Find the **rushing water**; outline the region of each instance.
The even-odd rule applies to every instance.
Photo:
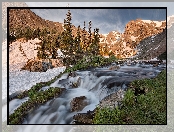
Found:
[[[83,71],[76,71],[74,76],[69,76],[67,73],[61,76],[60,78],[50,85],[50,87],[55,87],[66,88],[66,90],[59,98],[55,98],[40,106],[27,116],[23,124],[71,124],[73,120],[73,116],[78,113],[83,113],[89,110],[94,110],[97,105],[103,98],[112,93],[116,92],[120,89],[126,89],[129,83],[134,80],[148,78],[152,78],[156,76],[160,71],[167,67],[163,64],[159,65],[155,67],[149,64],[142,64],[136,63],[136,64],[120,66],[119,70],[109,70],[109,67],[98,68],[94,68],[89,70]],[[82,111],[78,112],[71,112],[70,107],[70,103],[74,97],[79,97],[81,96],[85,96],[88,103],[87,107],[84,107]],[[11,113],[14,109],[18,107],[20,103],[25,101],[28,99],[26,98],[22,100],[16,99],[12,100],[9,104]],[[73,88],[73,84],[77,83],[77,88]],[[41,90],[49,89],[48,85],[47,87],[42,88]]]

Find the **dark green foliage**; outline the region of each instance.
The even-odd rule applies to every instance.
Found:
[[[41,104],[45,103],[49,100],[59,96],[61,95],[61,93],[66,89],[60,88],[54,87],[56,88],[50,87],[50,88],[44,91],[36,92],[35,93],[34,89],[30,90],[29,94],[28,92],[30,98],[29,99],[27,102],[22,103],[22,105],[15,110],[14,113],[9,116],[9,124],[22,124],[23,121],[26,115],[33,110],[34,110],[34,108]]]
[[[114,124],[112,123],[116,124],[115,123],[119,124],[123,124],[125,123],[121,120],[119,119],[122,118],[122,114],[120,110],[117,108],[116,108],[113,110],[109,109],[111,108],[107,108],[101,109],[97,108],[96,111],[97,114],[95,116],[93,120],[94,122],[94,124]]]
[[[76,64],[72,67],[67,68],[65,71],[66,72],[70,72],[78,70],[83,70],[96,67],[105,66],[111,64],[112,62],[116,62],[117,60],[118,59],[114,56],[110,56],[109,58],[105,58],[101,56],[96,56],[90,55],[92,56],[85,56]]]
[[[58,40],[59,45],[62,52],[65,56],[63,59],[63,61],[66,66],[73,65],[77,64],[83,57],[85,57],[93,55],[95,56],[100,55],[99,47],[100,49],[99,42],[99,30],[97,27],[94,31],[94,34],[92,38],[92,36],[91,27],[92,23],[90,20],[89,25],[89,30],[87,35],[85,24],[85,20],[84,23],[84,27],[81,34],[79,25],[75,38],[72,34],[71,14],[69,10],[67,16],[67,17],[64,21],[64,30]]]
[[[61,37],[59,41],[59,45],[62,52],[65,56],[63,60],[63,61],[65,65],[69,65],[74,63],[76,62],[75,59],[75,52],[76,52],[74,48],[76,48],[75,45],[76,44],[73,37],[72,32],[72,26],[71,19],[72,21],[70,10],[69,10],[67,14],[66,13],[67,17],[68,18],[64,19],[64,30],[61,35]]]
[[[92,43],[90,46],[90,50],[92,50],[90,52],[94,55],[99,55],[100,53],[99,47],[100,49],[99,42],[100,42],[99,37],[100,37],[99,33],[99,29],[97,27],[95,30],[94,28],[94,33]]]
[[[48,58],[48,54],[46,52],[46,46],[47,42],[45,38],[44,38],[40,44],[41,48],[40,46],[38,49],[37,57],[40,59],[44,59]]]
[[[166,72],[164,69],[157,77],[153,79],[149,79],[139,80],[133,81],[125,94],[124,98],[120,107],[117,107],[113,110],[107,109],[109,108],[104,108],[100,109],[98,108],[95,116],[93,120],[95,125],[96,124],[165,124],[167,123],[166,106]]]

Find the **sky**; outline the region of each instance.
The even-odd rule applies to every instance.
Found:
[[[99,33],[106,34],[110,32],[111,31],[117,31],[123,33],[126,25],[129,21],[138,19],[147,20],[162,21],[166,20],[166,10],[164,9],[113,9],[109,8],[107,9],[72,9],[70,10],[72,15],[72,24],[76,26],[76,28],[79,24],[81,28],[83,28],[83,24],[85,20],[86,24],[90,21],[92,21],[92,30],[95,28],[99,28]],[[69,3],[69,7],[80,7],[84,6],[89,7],[114,7],[114,5],[118,7],[122,7],[124,4],[124,7],[146,7],[150,6],[154,3],[159,7],[171,7],[169,8],[168,9],[168,15],[172,15],[174,14],[173,7],[169,6],[172,4],[168,4],[164,3],[162,4],[153,2],[148,4],[148,2],[143,4],[143,2],[139,3],[133,2],[135,3],[125,2],[113,2],[96,2],[90,3],[92,2],[87,2],[82,4],[81,2],[30,2],[26,2],[26,4],[30,7],[66,7]],[[34,12],[41,17],[47,20],[63,23],[63,22],[66,17],[67,11],[68,13],[67,9],[35,9]],[[88,25],[85,26],[88,27]]]

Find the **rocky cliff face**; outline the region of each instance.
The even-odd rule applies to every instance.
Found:
[[[157,35],[163,32],[163,31],[166,27],[166,22],[164,21],[156,21],[144,20],[136,19],[138,20],[133,20],[126,24],[124,33],[115,32],[113,31],[109,33],[106,35],[101,35],[101,37],[100,42],[103,47],[107,46],[108,50],[113,52],[117,57],[122,58],[128,58],[137,54],[135,53],[138,53],[137,46],[137,45],[146,38],[151,37],[155,35]],[[159,38],[160,39],[162,38],[158,37],[157,37],[160,42]],[[158,40],[156,39],[152,40],[154,41]],[[151,46],[155,48],[157,47]],[[157,46],[159,45],[154,45]]]
[[[102,55],[107,56],[108,56],[108,53],[113,52],[116,57],[121,58],[130,58],[130,57],[139,55],[139,52],[141,52],[143,46],[140,45],[145,45],[145,43],[150,43],[151,46],[147,46],[147,47],[143,49],[143,51],[147,50],[151,50],[148,48],[156,48],[155,53],[156,52],[162,53],[163,51],[164,50],[158,51],[161,48],[157,48],[159,46],[159,42],[163,41],[163,43],[161,47],[162,49],[165,45],[165,39],[167,38],[161,38],[157,35],[163,32],[166,27],[166,21],[158,21],[144,20],[136,19],[138,20],[133,20],[129,22],[126,24],[124,33],[120,33],[116,31],[112,31],[107,34],[100,34],[100,41],[101,51]],[[50,29],[54,29],[59,32],[63,32],[63,25],[62,23],[45,20],[38,16],[30,10],[28,9],[17,9],[13,10],[14,9],[10,10],[10,15],[9,24],[10,28],[15,28],[19,27],[24,28],[28,26],[36,29],[37,27],[44,28],[46,27]],[[73,26],[73,28],[72,32],[74,36],[76,36],[77,28],[78,27]],[[173,22],[171,21],[170,20],[168,25]],[[141,53],[141,57],[144,57],[148,55],[142,56],[142,54]],[[156,57],[157,53],[152,57]],[[156,41],[151,43],[149,41]],[[85,34],[88,34],[87,30]],[[82,34],[82,30],[81,28],[81,32]]]
[[[62,32],[63,30],[62,24],[58,22],[56,22],[45,20],[40,17],[33,12],[29,9],[10,9],[9,14],[9,25],[10,29],[20,28],[23,29],[29,26],[29,27],[33,29],[37,29],[39,27],[41,29],[45,28],[54,29],[59,32]]]
[[[155,58],[159,56],[165,52],[166,52],[166,29],[164,29],[163,32],[160,33],[146,38],[141,41],[137,46],[137,51],[138,49],[137,55],[134,57],[137,57],[137,59],[151,59]]]
[[[28,7],[27,4],[26,4],[23,2],[2,2],[2,40],[4,41],[6,39],[7,35],[6,32],[7,34],[7,7]]]

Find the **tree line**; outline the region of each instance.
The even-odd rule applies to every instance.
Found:
[[[44,28],[40,29],[39,26],[37,29],[33,29],[29,27],[23,28],[10,29],[9,39],[10,43],[17,40],[18,39],[23,38],[27,39],[25,40],[27,41],[31,39],[38,38],[42,41],[37,45],[39,45],[37,49],[38,50],[37,57],[40,59],[45,59],[49,58],[51,59],[55,59],[59,58],[57,52],[59,48],[64,55],[63,61],[65,65],[75,64],[81,59],[85,56],[95,55],[94,56],[100,55],[100,48],[99,41],[100,43],[99,36],[100,38],[99,32],[99,28],[95,28],[93,32],[92,33],[91,27],[92,29],[92,23],[93,22],[89,21],[88,26],[88,31],[86,31],[86,24],[84,20],[84,26],[82,30],[79,25],[77,29],[77,32],[73,36],[72,29],[73,31],[73,26],[71,22],[72,19],[70,9],[66,15],[66,19],[64,19],[64,28],[63,32],[57,31],[53,29]]]

